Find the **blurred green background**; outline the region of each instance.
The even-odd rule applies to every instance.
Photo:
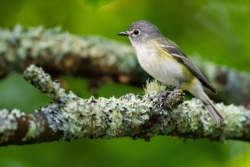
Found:
[[[177,0],[173,1],[165,0],[119,0],[115,1],[109,0],[25,0],[0,0],[0,27],[14,27],[18,23],[24,26],[38,26],[42,25],[47,28],[61,26],[64,30],[77,35],[97,35],[129,43],[129,39],[116,36],[117,32],[126,30],[132,22],[144,19],[149,21],[158,26],[164,35],[176,42],[187,55],[197,54],[218,64],[225,65],[243,71],[250,72],[250,50],[250,1],[244,0],[222,0],[218,1],[212,0]],[[235,141],[229,141],[225,143],[210,142],[206,140],[187,140],[186,142],[174,137],[156,136],[149,142],[128,139],[96,140],[85,139],[69,142],[59,142],[47,143],[25,146],[10,146],[0,148],[0,167],[28,167],[81,166],[117,166],[121,167],[134,166],[167,166],[171,167],[188,166],[196,167],[205,166],[238,166],[242,167],[250,165],[250,147],[247,143]],[[21,75],[14,73],[0,81],[0,109],[5,108],[11,109],[18,108],[27,112],[32,112],[42,106],[47,104],[50,100],[22,79]],[[99,95],[106,97],[114,96],[118,97],[127,93],[142,93],[142,89],[120,84],[107,84],[97,91]],[[87,79],[64,77],[67,81],[70,89],[80,96],[87,98],[91,95],[87,90]]]

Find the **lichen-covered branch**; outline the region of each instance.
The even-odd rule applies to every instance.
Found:
[[[136,60],[134,51],[132,47],[128,45],[110,40],[99,37],[89,37],[87,36],[83,37],[77,36],[67,33],[62,33],[60,28],[49,29],[47,30],[42,27],[30,28],[24,28],[18,25],[12,29],[0,29],[0,75],[4,76],[10,72],[14,71],[23,72],[29,64],[34,64],[40,66],[54,76],[63,74],[68,75],[87,77],[97,77],[100,79],[103,77],[111,77],[114,81],[127,82],[141,85],[143,78],[146,74],[141,69]]]
[[[130,45],[98,37],[81,37],[66,33],[62,33],[59,28],[50,29],[46,30],[42,27],[26,28],[18,25],[12,29],[0,29],[0,78],[5,76],[9,73],[13,71],[23,72],[29,64],[34,64],[40,66],[53,76],[62,75],[60,74],[86,77],[91,78],[98,78],[98,81],[108,77],[114,81],[126,83],[140,86],[145,83],[148,76],[140,67],[136,58],[134,50]],[[250,86],[250,76],[222,66],[217,66],[210,62],[198,58],[194,58],[195,63],[212,83],[216,88],[218,92],[216,96],[209,94],[211,98],[217,101],[223,101],[229,104],[249,104],[250,102],[249,98],[250,92],[247,90]],[[115,31],[113,35],[117,35]]]
[[[142,138],[148,141],[152,137],[158,135],[165,135],[178,136],[182,138],[206,138],[217,141],[224,141],[228,139],[235,139],[239,140],[250,141],[250,116],[249,111],[241,107],[237,107],[232,105],[228,106],[221,104],[216,105],[226,120],[218,127],[209,115],[199,100],[195,99],[183,103],[184,95],[181,90],[179,90],[167,95],[167,97],[141,96],[130,94],[125,95],[117,99],[113,97],[108,99],[102,97],[97,99],[92,97],[88,99],[82,99],[71,92],[67,93],[60,86],[58,82],[52,81],[49,75],[45,73],[41,68],[31,65],[24,73],[24,78],[52,99],[52,103],[40,108],[37,112],[30,114],[26,114],[16,109],[9,111],[5,109],[0,110],[0,145],[2,146],[15,144],[20,145],[38,143],[59,140],[70,140],[82,138],[101,138],[108,139],[122,137],[129,137],[133,139]],[[156,93],[161,88],[155,88]],[[152,91],[153,87],[148,85]]]

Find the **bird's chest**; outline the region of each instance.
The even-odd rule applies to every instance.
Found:
[[[166,53],[162,50],[158,50],[157,48],[151,47],[145,47],[141,46],[136,48],[137,56],[139,62],[143,69],[153,77],[162,82],[169,85],[174,85],[178,84],[179,80],[179,79],[183,78],[183,75],[182,70],[183,66],[176,60],[171,56]]]

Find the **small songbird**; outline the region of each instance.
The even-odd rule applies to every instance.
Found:
[[[124,36],[128,36],[132,44],[136,51],[138,60],[143,69],[153,77],[163,83],[170,86],[175,86],[177,90],[179,88],[188,91],[193,95],[201,100],[218,126],[222,121],[223,123],[223,118],[204,91],[203,87],[209,88],[212,92],[216,93],[215,89],[202,74],[200,71],[191,61],[180,49],[177,44],[163,36],[157,27],[147,21],[142,20],[142,21],[135,22],[129,27],[128,31],[118,33],[118,35]]]

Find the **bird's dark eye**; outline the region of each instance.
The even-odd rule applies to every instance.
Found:
[[[137,35],[141,32],[139,30],[135,30],[132,32],[136,35]]]

